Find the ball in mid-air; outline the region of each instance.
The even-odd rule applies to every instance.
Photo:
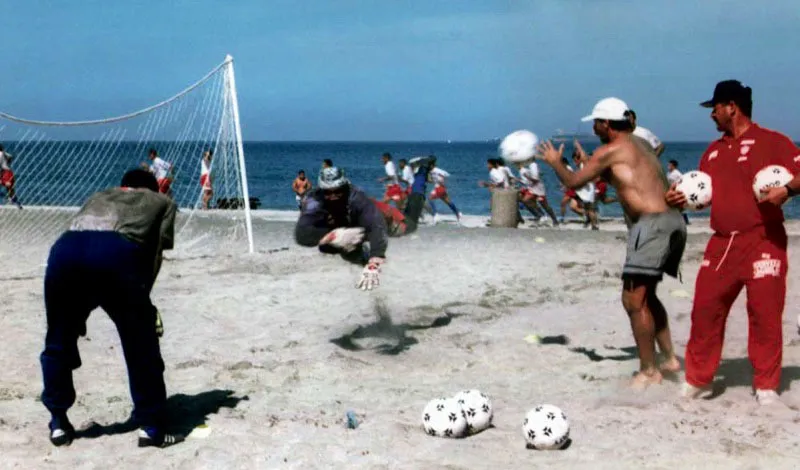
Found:
[[[535,156],[539,143],[539,139],[533,132],[526,130],[517,130],[506,136],[502,141],[499,147],[501,156],[506,162],[513,163],[523,162],[531,159]]]

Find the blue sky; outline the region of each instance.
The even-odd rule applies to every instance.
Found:
[[[252,140],[479,140],[501,136],[517,128],[528,128],[543,136],[558,130],[590,132],[590,126],[578,122],[602,96],[619,96],[638,112],[641,124],[667,140],[707,140],[717,135],[707,111],[696,104],[710,96],[716,81],[736,77],[754,88],[755,120],[798,139],[800,135],[800,65],[796,50],[800,40],[800,8],[795,0],[634,1],[608,0],[494,1],[218,0],[117,2],[86,0],[10,0],[0,3],[3,36],[0,110],[26,118],[62,120],[94,119],[129,112],[164,99],[196,80],[230,54],[234,55],[244,139]]]

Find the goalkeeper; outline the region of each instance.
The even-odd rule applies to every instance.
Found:
[[[309,247],[316,246],[324,253],[341,253],[346,259],[365,265],[361,278],[355,287],[365,290],[370,290],[379,286],[379,278],[381,267],[385,260],[389,234],[385,218],[379,209],[365,193],[351,184],[340,168],[328,167],[321,170],[318,183],[318,188],[309,193],[302,205],[301,214],[295,227],[295,238],[298,244]],[[369,242],[369,250],[364,249],[364,242]]]
[[[167,434],[165,430],[166,389],[163,375],[164,367],[156,328],[157,312],[150,299],[150,291],[160,263],[161,251],[173,248],[176,206],[167,196],[160,194],[156,178],[147,170],[135,169],[127,172],[122,179],[121,186],[96,193],[90,197],[72,220],[69,228],[51,247],[44,282],[44,292],[47,326],[44,351],[40,355],[44,386],[42,402],[52,415],[49,425],[51,443],[57,446],[69,444],[76,434],[67,416],[68,409],[74,404],[76,397],[73,381],[73,371],[82,365],[77,344],[79,335],[84,332],[89,314],[98,306],[103,308],[115,324],[118,331],[126,362],[133,405],[132,419],[140,426],[138,445],[164,447],[182,441],[181,436]]]

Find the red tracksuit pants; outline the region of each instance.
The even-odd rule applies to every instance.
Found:
[[[703,386],[712,382],[721,358],[726,322],[731,307],[742,289],[746,287],[748,322],[748,355],[754,370],[754,389],[776,390],[780,384],[783,345],[782,330],[782,319],[785,301],[787,262],[787,237],[783,224],[769,229],[762,227],[729,236],[713,235],[708,243],[696,282],[694,301],[691,316],[691,331],[685,358],[686,380],[690,385]]]

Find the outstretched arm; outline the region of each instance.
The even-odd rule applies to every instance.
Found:
[[[540,145],[539,151],[542,159],[552,167],[561,181],[567,188],[574,189],[581,188],[601,175],[609,166],[611,151],[602,151],[597,153],[584,164],[583,167],[573,172],[566,168],[562,162],[562,158],[564,146],[563,143],[557,150],[549,140]]]

